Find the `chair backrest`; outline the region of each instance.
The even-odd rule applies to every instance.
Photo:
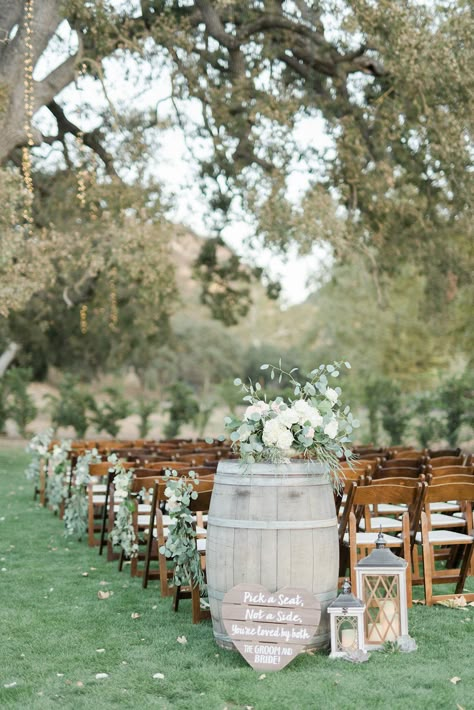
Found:
[[[425,497],[425,503],[447,501],[452,500],[470,502],[474,502],[474,480],[473,482],[449,483],[438,483],[427,487]]]
[[[426,450],[416,450],[412,448],[408,447],[397,447],[389,449],[389,459],[412,458],[420,458],[426,456]]]
[[[431,467],[428,467],[427,474],[434,479],[442,476],[451,475],[474,475],[474,466],[465,466],[457,465],[455,466]]]
[[[416,480],[424,482],[425,478],[422,474],[416,479],[412,477],[400,476],[393,476],[378,478],[373,478],[369,476],[364,479],[364,485],[394,485],[407,486],[412,487],[416,481]]]
[[[340,539],[347,529],[350,513],[368,505],[376,506],[383,504],[404,504],[408,506],[411,536],[414,537],[414,533],[418,526],[425,493],[427,486],[425,482],[413,480],[411,485],[407,484],[401,485],[388,483],[384,484],[376,484],[360,486],[354,481],[349,492],[340,525],[339,533]],[[361,518],[357,513],[356,517]]]
[[[430,475],[427,476],[427,482],[431,485],[436,485],[454,483],[469,483],[474,482],[474,474],[467,474],[455,473],[453,474],[447,474],[439,476],[434,477]]]
[[[408,467],[385,468],[377,467],[373,474],[373,479],[387,479],[397,477],[417,479],[424,473],[418,468]]]
[[[404,458],[388,459],[380,463],[380,467],[385,469],[394,468],[418,468],[425,464],[425,457],[414,457],[412,458]]]
[[[434,468],[437,468],[447,466],[462,466],[464,463],[464,456],[445,456],[441,457],[436,457],[429,460],[429,464]]]
[[[431,458],[435,458],[449,456],[461,456],[461,448],[454,448],[452,449],[444,449],[438,450],[428,449],[428,456]]]

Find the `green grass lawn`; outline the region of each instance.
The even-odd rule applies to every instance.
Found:
[[[161,599],[156,581],[143,591],[140,579],[130,579],[127,571],[121,572],[84,543],[64,539],[62,522],[32,500],[32,486],[22,475],[28,458],[21,450],[0,450],[0,708],[188,708],[218,710],[250,707],[261,710],[376,708],[473,710],[474,706],[474,606],[463,609],[413,607],[409,616],[409,631],[419,644],[417,653],[372,653],[369,662],[361,665],[331,660],[324,654],[301,656],[280,672],[259,677],[238,654],[221,651],[214,642],[210,622],[192,626],[189,600],[181,603],[179,613],[172,613],[170,599]],[[98,590],[114,591],[108,599],[98,600]],[[186,636],[187,644],[177,643],[178,636]],[[95,679],[98,673],[109,674],[106,679]],[[454,676],[461,679],[456,685],[449,681]],[[164,679],[153,679],[155,673],[164,674]],[[470,589],[474,589],[474,578],[469,578]],[[133,620],[132,613],[141,615]]]

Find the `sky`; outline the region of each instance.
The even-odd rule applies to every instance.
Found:
[[[126,62],[127,72],[122,61],[111,59],[105,61],[106,70],[104,84],[86,77],[66,88],[59,96],[59,101],[66,109],[66,115],[86,131],[98,124],[97,115],[84,106],[102,107],[108,104],[119,108],[139,103],[140,109],[147,107],[156,111],[157,117],[163,121],[173,116],[170,74],[160,65],[148,79],[132,61]],[[158,151],[150,165],[150,173],[162,182],[164,195],[172,206],[167,215],[170,220],[187,226],[201,236],[209,236],[209,230],[206,226],[207,206],[198,186],[198,165],[191,152],[205,150],[205,146],[190,144],[189,138],[176,126],[159,132]],[[303,301],[312,289],[307,282],[317,283],[317,275],[331,262],[327,252],[318,246],[309,256],[299,257],[294,249],[284,256],[277,256],[266,248],[251,252],[245,245],[245,238],[250,235],[250,226],[235,214],[222,233],[226,243],[245,260],[264,267],[272,278],[280,279],[282,286],[282,308]],[[64,59],[65,55],[76,51],[77,41],[68,24],[64,22],[35,68],[34,79],[41,80]],[[301,148],[317,143],[319,147],[331,148],[331,140],[324,130],[323,122],[315,118],[304,118],[298,125],[295,136]],[[295,169],[288,186],[289,196],[297,202],[308,184],[309,176],[300,169]],[[54,132],[55,125],[47,109],[41,109],[35,116],[35,124],[45,133]],[[179,107],[191,123],[200,122],[200,107],[197,101],[191,101]]]

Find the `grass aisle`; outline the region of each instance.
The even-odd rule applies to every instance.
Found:
[[[251,707],[257,710],[342,709],[358,707],[388,709],[474,709],[474,606],[463,610],[415,607],[410,613],[410,631],[420,647],[414,655],[373,653],[368,663],[360,666],[328,659],[325,655],[299,657],[281,673],[269,674],[261,680],[239,655],[220,651],[213,641],[210,623],[192,626],[189,601],[182,602],[178,615],[171,612],[170,599],[161,600],[155,581],[144,591],[140,579],[132,579],[83,543],[64,539],[62,522],[32,501],[32,488],[22,475],[28,457],[19,450],[0,451],[0,708],[186,708],[213,710]],[[98,600],[98,590],[114,592],[108,599]],[[177,643],[178,636],[186,636],[187,644]],[[98,673],[109,674],[106,679],[95,679]],[[456,685],[449,681],[454,677],[462,678]],[[164,679],[153,679],[155,673],[162,673]],[[132,613],[141,615],[133,620]]]

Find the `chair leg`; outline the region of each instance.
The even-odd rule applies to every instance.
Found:
[[[156,495],[156,488],[153,494],[153,496],[150,513],[147,542],[146,547],[142,585],[143,588],[147,588],[148,584],[150,564],[151,562],[153,539],[154,539],[153,534],[155,523]]]
[[[192,623],[196,624],[200,623],[201,619],[200,596],[200,592],[199,585],[194,585],[191,590],[192,612]]]
[[[173,603],[172,607],[174,612],[178,612],[179,603],[181,591],[181,586],[179,585],[174,587],[173,594]]]
[[[433,602],[432,597],[432,574],[433,570],[432,555],[432,547],[429,542],[429,528],[426,513],[423,512],[421,517],[422,539],[422,550],[424,579],[423,579],[425,594],[425,603],[427,606],[431,606]]]
[[[410,526],[408,513],[404,513],[402,517],[403,554],[404,557],[407,562],[406,579],[407,607],[412,608],[412,573],[411,564],[410,541]]]
[[[119,558],[118,571],[122,571],[124,562],[125,560],[125,554],[123,550],[122,548]]]
[[[349,553],[350,575],[352,593],[357,597],[357,587],[355,569],[357,562],[357,550],[356,537],[357,533],[356,528],[356,516],[351,512],[349,518],[349,540],[350,548]]]
[[[459,579],[456,586],[456,593],[462,593],[470,566],[471,559],[473,552],[474,542],[468,545],[464,555],[461,567]]]

